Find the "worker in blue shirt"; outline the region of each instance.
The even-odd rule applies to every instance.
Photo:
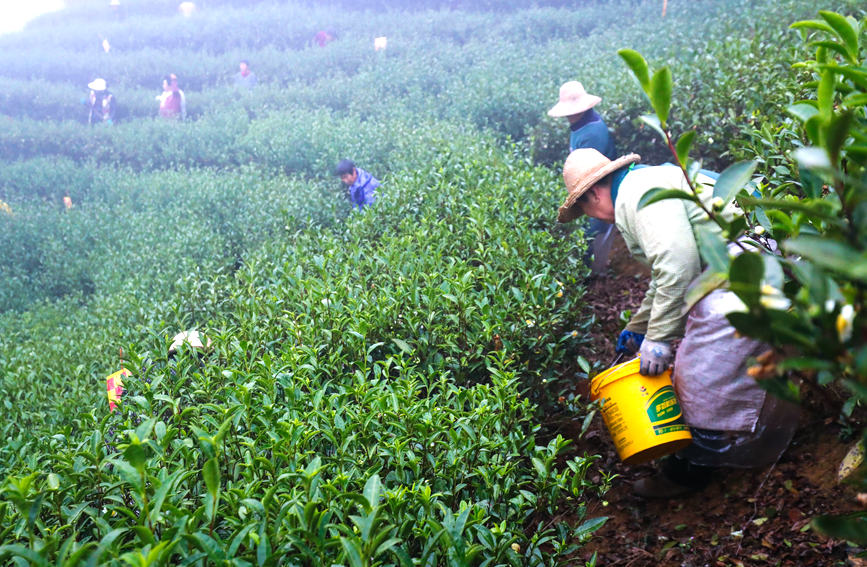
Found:
[[[548,111],[549,116],[566,118],[570,125],[570,152],[582,148],[593,148],[612,161],[619,156],[614,140],[601,116],[593,108],[601,101],[601,97],[587,93],[581,82],[569,81],[561,85],[558,103]],[[616,228],[596,219],[591,219],[585,235],[589,242],[589,251],[592,255],[591,273],[595,275],[605,269],[608,263],[608,256],[616,234]]]
[[[381,184],[378,180],[365,170],[356,166],[351,160],[343,159],[338,163],[335,171],[336,175],[340,177],[341,181],[347,188],[346,192],[348,198],[354,207],[361,209],[365,206],[373,204],[376,199],[376,190]]]

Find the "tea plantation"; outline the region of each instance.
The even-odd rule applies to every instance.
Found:
[[[769,149],[756,125],[783,121],[784,106],[803,95],[792,63],[804,55],[804,42],[787,25],[817,15],[812,0],[671,2],[663,19],[660,2],[455,2],[300,2],[203,0],[188,19],[169,0],[122,1],[122,10],[85,0],[0,40],[0,198],[11,210],[0,215],[0,562],[15,565],[571,565],[577,549],[605,520],[587,513],[587,500],[603,496],[610,479],[575,440],[540,435],[554,400],[567,395],[569,415],[582,424],[593,410],[571,394],[574,380],[609,361],[575,360],[594,323],[582,299],[587,272],[581,226],[557,226],[555,213],[564,193],[558,168],[568,151],[566,124],[545,116],[563,81],[577,79],[604,100],[600,107],[622,150],[637,151],[650,163],[669,160],[668,149],[637,119],[649,105],[616,52],[631,47],[679,77],[670,127],[698,132],[695,148],[710,168],[757,156],[770,180],[787,158]],[[384,181],[375,206],[352,211],[331,171],[346,156]],[[83,99],[94,77],[105,77],[119,104],[116,124],[88,127]],[[155,118],[161,77],[176,72],[187,98],[188,120],[179,123]],[[167,356],[173,334],[197,328],[214,342],[203,356],[183,346],[175,359]],[[131,372],[119,410],[109,412],[104,379],[123,365]],[[239,60],[248,59],[261,84],[243,92],[231,84]],[[319,29],[335,30],[338,39],[321,48],[311,41]],[[838,1],[823,7],[857,15],[857,2]],[[373,36],[388,36],[387,50],[374,52]]]

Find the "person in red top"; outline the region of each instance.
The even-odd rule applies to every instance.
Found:
[[[177,76],[173,74],[163,77],[163,93],[155,98],[159,103],[159,116],[165,118],[177,120],[184,120],[186,116],[186,106],[184,92],[179,88]]]
[[[336,39],[336,35],[333,31],[327,30],[321,30],[315,34],[314,38],[314,42],[320,47],[325,47],[327,44]]]

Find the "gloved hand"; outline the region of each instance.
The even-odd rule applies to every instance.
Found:
[[[640,374],[650,376],[655,376],[664,372],[669,366],[673,359],[673,351],[670,343],[645,339],[641,345],[639,354],[640,356]]]
[[[625,330],[620,333],[615,350],[616,353],[629,354],[633,354],[638,351],[646,335]]]

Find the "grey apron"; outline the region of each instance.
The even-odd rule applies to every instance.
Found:
[[[735,336],[735,331],[724,315],[730,311],[734,294],[726,290],[715,290],[702,299],[691,309],[686,322],[685,335],[677,351],[672,377],[686,423],[693,428],[694,443],[680,454],[694,464],[709,466],[752,467],[765,466],[776,461],[791,440],[798,423],[798,406],[769,396],[747,372],[749,360],[769,349],[769,345],[750,338]]]

